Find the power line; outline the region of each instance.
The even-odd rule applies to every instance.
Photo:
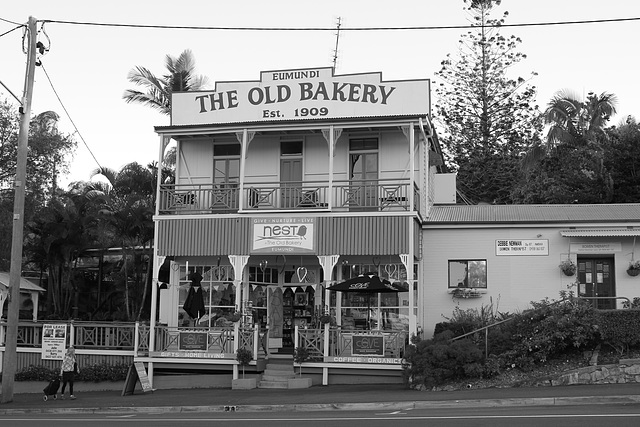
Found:
[[[0,37],[2,37],[20,28],[22,28],[25,26],[23,25],[17,24],[18,26],[10,30],[5,32],[5,33],[0,34]],[[9,22],[8,20],[7,22]]]
[[[159,25],[130,24],[122,23],[108,23],[73,21],[56,20],[42,20],[39,22],[75,25],[136,28],[149,29],[173,29],[196,30],[240,31],[335,31],[335,27],[236,27],[214,26],[181,26]],[[621,22],[640,21],[640,17],[632,17],[630,18],[621,18],[586,20],[545,22],[489,25],[485,25],[485,27],[521,27],[544,26],[609,23]],[[450,26],[411,26],[389,27],[342,27],[340,31],[396,31],[429,30],[472,29],[477,27],[473,25],[454,25]]]
[[[78,129],[66,108],[63,103],[54,87],[50,78],[43,64],[41,62],[40,64],[46,76],[53,91],[61,106],[65,112],[68,118],[72,124],[76,132],[82,141],[96,163],[101,170],[102,167],[88,145]]]
[[[12,21],[5,19],[0,17],[0,21],[6,22],[11,24],[20,26],[21,27],[26,27],[27,24],[22,24]]]
[[[4,87],[18,102],[21,106],[22,104],[22,100],[17,97],[0,79],[0,85]]]

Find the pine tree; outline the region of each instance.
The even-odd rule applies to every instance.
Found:
[[[522,77],[511,78],[508,73],[513,66],[526,58],[525,54],[517,50],[522,40],[515,36],[503,36],[500,30],[509,12],[505,12],[500,19],[494,19],[490,16],[500,4],[500,0],[463,0],[473,28],[461,36],[456,56],[449,54],[436,74],[440,81],[435,91],[436,97],[435,118],[439,127],[449,166],[458,172],[460,185],[473,201],[508,202],[512,177],[500,180],[505,184],[487,186],[486,182],[493,179],[491,170],[481,174],[465,169],[469,167],[476,168],[478,160],[498,165],[505,161],[505,169],[516,175],[519,156],[533,140],[538,140],[542,125],[539,111],[535,103],[536,89],[527,82],[537,73],[531,73],[529,80]]]

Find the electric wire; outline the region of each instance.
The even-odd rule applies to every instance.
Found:
[[[27,24],[21,24],[4,18],[0,17],[0,21],[6,22],[11,24],[20,26],[24,26]]]
[[[40,22],[76,25],[135,28],[148,29],[172,29],[195,30],[238,31],[302,31],[306,32],[315,31],[335,31],[335,27],[237,27],[215,26],[183,26],[161,25],[114,23],[107,23],[80,21],[54,20],[40,20]],[[618,18],[587,20],[565,21],[524,23],[489,25],[485,25],[485,27],[494,27],[498,28],[507,27],[529,27],[586,24],[611,23],[617,22],[640,21],[640,17],[631,17],[629,18]],[[430,30],[471,29],[478,27],[475,25],[452,25],[448,26],[411,26],[389,27],[341,27],[340,31],[397,31]]]
[[[25,26],[23,25],[19,25],[14,28],[10,30],[5,32],[5,33],[0,34],[0,37],[2,37],[20,28],[22,28]]]
[[[100,169],[103,169],[100,163],[86,142],[84,138],[78,129],[76,125],[62,101],[57,92],[42,62],[40,65],[43,70],[46,77],[54,93],[60,104],[74,128],[76,132],[80,138],[85,146]]]
[[[0,79],[0,85],[6,89],[17,101],[20,105],[24,105],[22,103],[22,100],[17,97]]]

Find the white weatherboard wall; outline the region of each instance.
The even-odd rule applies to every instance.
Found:
[[[545,298],[558,300],[560,290],[578,289],[569,287],[578,277],[564,275],[558,267],[560,261],[570,256],[575,262],[578,255],[585,256],[613,256],[615,264],[615,280],[616,296],[627,297],[631,300],[640,294],[640,277],[631,277],[626,272],[633,249],[633,237],[566,238],[559,234],[570,227],[525,226],[482,228],[460,228],[454,225],[450,228],[430,229],[424,230],[424,253],[423,262],[424,280],[419,305],[421,310],[419,323],[423,325],[426,338],[430,338],[437,323],[446,321],[445,317],[451,317],[456,306],[463,310],[492,305],[495,311],[514,313],[531,307],[530,301],[539,301]],[[448,260],[487,260],[487,290],[480,298],[453,298],[448,292]],[[498,239],[536,240],[545,239],[549,241],[549,256],[496,256],[496,243]],[[619,243],[622,250],[615,252],[581,254],[569,253],[569,244],[580,242]],[[618,299],[617,307],[622,309],[622,301]]]

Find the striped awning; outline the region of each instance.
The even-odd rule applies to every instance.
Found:
[[[560,234],[565,237],[627,237],[640,236],[640,228],[625,228],[623,229],[576,229],[564,230],[560,231]]]

